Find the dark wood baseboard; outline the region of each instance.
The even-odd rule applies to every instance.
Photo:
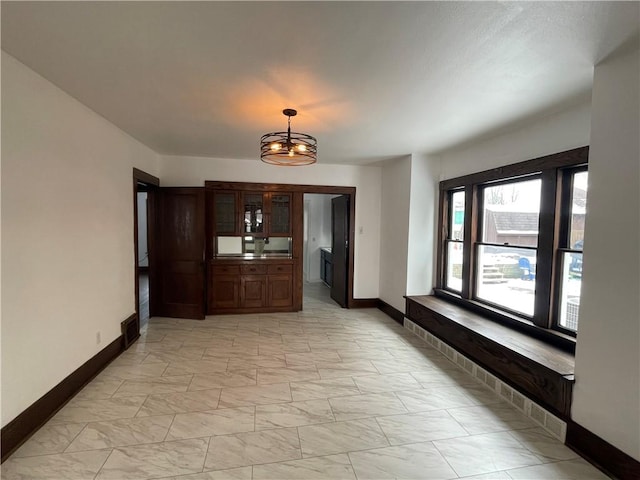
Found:
[[[377,308],[386,314],[397,322],[402,325],[404,324],[404,317],[405,317],[404,313],[398,310],[394,307],[384,301],[380,299],[377,299]]]
[[[378,304],[378,298],[360,298],[358,299],[352,299],[349,305],[349,308],[377,308]]]
[[[580,425],[572,421],[568,421],[567,426],[566,445],[578,453],[583,457],[609,475],[620,480],[635,480],[640,479],[640,462],[636,460]]]
[[[123,351],[123,340],[121,335],[64,379],[5,426],[1,430],[0,436],[1,446],[1,462],[3,462],[37,430],[43,425],[82,388]]]

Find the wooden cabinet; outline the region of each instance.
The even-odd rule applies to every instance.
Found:
[[[240,285],[239,281],[240,267],[237,265],[213,265],[209,267],[208,290],[208,309],[210,314],[212,310],[229,309],[239,308],[240,303]]]
[[[243,191],[213,190],[210,194],[208,210],[212,233],[217,236],[231,236],[246,235],[258,237],[287,237],[292,235],[292,194],[288,192],[263,192]]]
[[[233,313],[244,313],[278,311],[291,311],[293,307],[293,280],[294,276],[293,261],[289,259],[281,261],[243,260],[245,261],[224,260],[222,264],[215,262],[209,262],[209,279],[208,314]]]
[[[261,308],[267,306],[266,285],[266,277],[263,275],[240,275],[240,308]]]
[[[292,307],[293,303],[293,265],[289,264],[276,264],[268,266],[267,285],[267,301],[269,306],[274,307]]]
[[[294,210],[301,216],[302,194],[287,191],[286,186],[269,184],[225,182],[205,182],[207,197],[207,249],[206,256],[208,263],[207,298],[207,314],[228,313],[274,312],[294,311],[301,308],[301,295],[294,292],[299,264],[293,250],[295,229],[301,235],[301,228],[293,226]]]
[[[332,286],[333,275],[333,271],[332,254],[330,250],[326,248],[321,248],[321,258],[320,273],[321,279],[327,286]]]
[[[240,196],[240,200],[242,220],[242,234],[251,235],[258,237],[283,237],[291,236],[291,209],[292,197],[291,193],[273,192],[241,192]]]

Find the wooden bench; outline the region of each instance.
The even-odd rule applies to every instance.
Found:
[[[564,420],[569,420],[574,377],[575,361],[574,355],[540,340],[485,318],[462,307],[450,303],[434,296],[408,296],[406,300],[406,317],[528,397]]]

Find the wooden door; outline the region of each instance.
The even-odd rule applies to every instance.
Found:
[[[332,273],[331,298],[344,308],[347,308],[348,291],[347,293],[348,281],[347,277],[348,273],[349,243],[349,198],[346,194],[332,199]]]
[[[160,188],[158,196],[157,225],[157,238],[160,244],[159,273],[159,296],[156,315],[170,317],[204,319],[204,283],[205,211],[205,193],[203,188],[195,187],[186,188]]]

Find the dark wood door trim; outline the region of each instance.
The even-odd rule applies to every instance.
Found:
[[[138,242],[138,217],[137,196],[138,192],[144,191],[148,192],[148,198],[153,196],[154,192],[159,188],[160,180],[156,177],[136,168],[133,168],[133,194],[134,216],[133,220],[134,224],[134,278],[135,300],[135,308],[136,316],[140,321],[139,300],[140,295],[139,286],[139,277],[140,271],[139,267]],[[155,256],[156,249],[155,238],[153,234],[153,218],[148,210],[147,214],[147,246],[150,260],[148,265],[152,265],[152,252]],[[152,317],[151,284],[151,277],[152,273],[150,269],[149,273],[150,277],[149,282],[150,294],[149,307],[150,309],[149,316]],[[153,197],[149,202],[149,210],[152,210]]]
[[[353,294],[354,265],[355,239],[355,216],[356,194],[356,187],[341,186],[291,185],[289,191],[300,192],[299,199],[299,208],[294,209],[294,228],[299,225],[299,234],[294,237],[294,244],[302,256],[303,246],[303,234],[302,230],[304,220],[303,193],[315,194],[345,195],[349,197],[349,233],[348,231],[349,245],[347,263],[347,308],[357,308],[359,305]],[[303,263],[301,260],[296,267],[296,283],[294,286],[294,293],[299,292],[300,310],[302,308],[303,268]]]

